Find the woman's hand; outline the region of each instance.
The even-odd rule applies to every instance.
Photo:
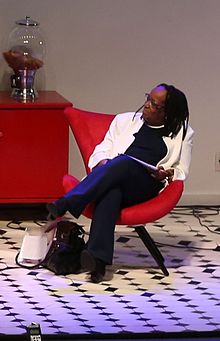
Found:
[[[110,159],[104,159],[100,161],[97,166],[101,166],[106,164],[109,160]]]
[[[95,169],[97,167],[104,165],[110,160],[108,159],[104,159],[102,160],[94,167],[92,168]]]
[[[154,178],[160,181],[165,180],[165,178],[168,182],[169,184],[173,179],[174,171],[173,169],[169,169],[165,170],[162,166],[159,166],[157,171],[152,174]]]

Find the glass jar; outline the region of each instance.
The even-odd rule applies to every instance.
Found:
[[[16,26],[9,35],[7,51],[4,51],[3,54],[4,58],[10,67],[13,69],[14,73],[11,77],[11,87],[13,88],[12,95],[13,97],[21,99],[26,99],[30,98],[33,99],[38,96],[36,89],[34,87],[34,81],[35,75],[37,70],[43,66],[43,61],[45,54],[45,47],[44,40],[40,31],[39,27],[39,23],[33,20],[28,16],[22,20],[16,21]]]

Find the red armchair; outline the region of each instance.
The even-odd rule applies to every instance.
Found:
[[[122,209],[117,224],[120,225],[124,225],[133,226],[135,230],[155,260],[165,276],[170,275],[164,263],[164,259],[161,253],[157,247],[154,241],[146,230],[145,225],[161,218],[170,212],[175,207],[181,196],[183,191],[183,181],[175,180],[168,185],[158,196],[145,202],[126,208]],[[68,121],[82,156],[87,174],[89,171],[88,164],[88,160],[95,146],[100,142],[101,142],[114,116],[113,114],[104,114],[92,112],[70,107],[65,109],[64,113]],[[66,192],[75,186],[80,181],[73,176],[68,174],[63,177],[63,185]],[[87,206],[82,214],[88,218],[92,218],[93,207],[92,204]]]

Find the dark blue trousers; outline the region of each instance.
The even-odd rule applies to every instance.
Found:
[[[88,203],[95,202],[95,208],[92,220],[87,248],[92,255],[102,260],[107,264],[112,264],[114,245],[114,235],[115,225],[121,208],[130,206],[139,203],[156,196],[163,186],[163,184],[152,177],[142,165],[124,155],[121,155],[111,160],[109,160],[107,164],[96,168],[83,180],[73,189],[64,195],[62,203],[69,212],[74,216],[78,218]]]

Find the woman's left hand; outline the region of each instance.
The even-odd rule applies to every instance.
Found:
[[[172,181],[174,173],[174,170],[173,169],[169,169],[165,170],[162,166],[159,166],[157,171],[153,173],[153,177],[158,180],[161,181],[166,179],[168,182],[169,184]]]

